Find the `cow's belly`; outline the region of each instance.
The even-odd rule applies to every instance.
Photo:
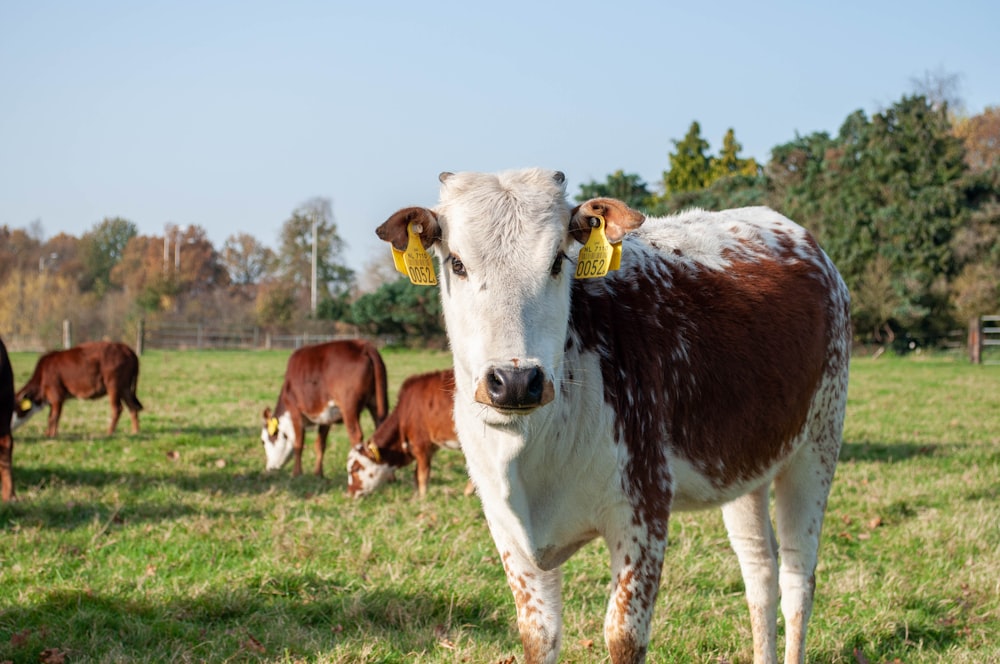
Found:
[[[342,413],[338,405],[332,399],[323,406],[306,414],[307,419],[314,424],[321,425],[332,425],[343,421]]]
[[[776,464],[765,472],[753,477],[743,478],[738,481],[721,486],[715,483],[704,473],[698,470],[694,464],[682,458],[671,458],[671,474],[674,494],[670,511],[692,511],[718,507],[748,493],[773,480],[781,464]]]

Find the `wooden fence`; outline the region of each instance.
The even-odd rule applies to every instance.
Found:
[[[204,323],[174,323],[152,324],[139,323],[136,341],[137,351],[140,355],[144,349],[163,349],[180,350],[203,349],[296,349],[303,346],[341,339],[355,338],[357,336],[331,333],[304,332],[288,334],[271,332],[257,326],[215,325]]]
[[[969,325],[968,346],[970,361],[975,364],[1000,364],[1000,353],[990,352],[996,349],[1000,349],[1000,315],[988,315],[972,319]]]

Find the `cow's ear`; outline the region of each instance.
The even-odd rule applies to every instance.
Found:
[[[266,422],[270,419],[271,415],[271,411],[270,411],[269,407],[265,407],[262,414],[264,422],[265,421]]]
[[[413,229],[419,236],[423,246],[426,250],[441,238],[441,231],[437,216],[433,211],[420,207],[412,207],[399,210],[376,229],[376,234],[381,240],[391,243],[393,247],[399,251],[406,251],[408,244],[408,228],[413,224]]]
[[[597,225],[594,220],[602,216],[605,221],[605,233],[609,242],[613,243],[620,242],[627,233],[640,227],[645,219],[643,214],[630,208],[620,200],[608,198],[596,198],[587,201],[572,210],[569,231],[578,242],[585,243],[589,237],[591,229]]]

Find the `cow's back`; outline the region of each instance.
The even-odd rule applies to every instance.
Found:
[[[302,412],[319,409],[331,400],[341,404],[350,403],[365,404],[376,395],[376,374],[379,368],[373,362],[371,353],[374,349],[369,342],[362,340],[341,340],[300,348],[289,357],[281,401],[290,401]],[[278,404],[288,409],[290,403]]]
[[[398,401],[394,414],[398,415],[401,438],[408,440],[424,440],[437,443],[449,442],[456,439],[454,420],[453,416],[455,383],[453,370],[449,369],[412,376],[406,379],[400,389]]]

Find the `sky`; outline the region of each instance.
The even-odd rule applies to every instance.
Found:
[[[766,163],[772,148],[813,132],[836,134],[846,117],[858,109],[871,116],[909,94],[929,75],[955,77],[968,115],[1000,104],[1000,3],[994,0],[783,2],[563,1],[260,1],[161,0],[105,1],[0,0],[0,226],[42,229],[45,239],[63,232],[80,237],[106,217],[124,217],[146,235],[162,235],[166,224],[201,226],[218,249],[229,236],[243,232],[276,246],[281,224],[312,197],[329,198],[349,266],[359,272],[388,250],[373,230],[399,207],[436,204],[440,171],[494,171],[538,165],[566,172],[570,198],[588,181],[602,181],[618,169],[638,175],[652,188],[659,183],[675,144],[695,120],[714,154],[731,127],[746,156]]]

